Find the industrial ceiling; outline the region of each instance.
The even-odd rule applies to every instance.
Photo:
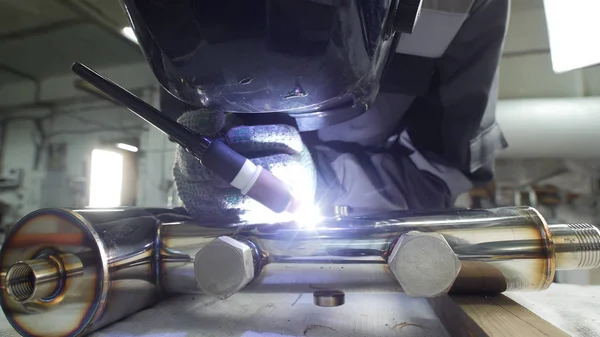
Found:
[[[129,25],[125,14],[118,0],[0,0],[0,85],[12,82],[26,80],[35,80],[68,72],[71,64],[77,60],[96,67],[142,62],[142,56],[137,45],[121,34],[122,28]]]

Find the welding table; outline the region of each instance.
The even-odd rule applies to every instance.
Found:
[[[407,297],[403,294],[351,293],[346,294],[346,304],[333,308],[322,308],[314,305],[312,294],[282,293],[239,293],[224,301],[200,295],[186,295],[167,300],[94,333],[93,337],[123,337],[128,336],[160,337],[233,336],[237,337],[308,336],[450,336],[426,300]],[[560,284],[553,284],[547,291],[532,293],[506,293],[510,298],[572,336],[600,337],[600,286],[583,286]],[[18,335],[2,316],[0,323],[0,337],[12,337]]]

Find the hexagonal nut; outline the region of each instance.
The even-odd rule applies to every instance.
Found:
[[[437,233],[409,232],[401,236],[388,258],[388,265],[404,291],[408,296],[429,298],[446,294],[454,283],[461,269],[461,262],[443,236]]]
[[[200,249],[197,253],[194,260],[194,272],[199,288],[205,293],[221,299],[225,299],[234,294],[246,286],[249,282],[253,280],[255,275],[253,249],[249,245],[229,237],[220,237],[215,239]]]

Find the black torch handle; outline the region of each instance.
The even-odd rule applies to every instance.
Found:
[[[73,72],[100,90],[109,97],[164,133],[200,161],[208,170],[217,175],[241,191],[277,213],[296,207],[290,190],[285,183],[267,171],[257,167],[246,158],[234,151],[224,143],[218,140],[211,140],[187,128],[166,116],[159,111],[130,92],[84,65],[77,62],[72,67]]]
[[[207,149],[211,142],[209,139],[190,130],[173,120],[167,117],[152,106],[125,89],[86,66],[77,61],[72,67],[73,72],[88,82],[114,100],[138,116],[170,137],[171,139],[197,157],[202,160],[203,152]]]

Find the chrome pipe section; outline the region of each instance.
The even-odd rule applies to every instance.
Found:
[[[494,293],[508,291],[534,291],[546,289],[552,283],[556,269],[583,269],[600,267],[600,231],[592,225],[547,225],[543,218],[535,209],[528,207],[512,207],[487,210],[456,210],[432,212],[398,212],[394,214],[327,220],[314,227],[299,228],[293,225],[275,225],[237,228],[233,237],[251,242],[258,248],[262,270],[257,277],[262,287],[269,286],[281,287],[285,283],[284,289],[291,290],[289,283],[297,285],[292,291],[298,291],[327,286],[348,287],[363,291],[373,288],[373,282],[388,290],[396,290],[388,281],[391,276],[387,267],[389,254],[400,236],[409,232],[437,233],[442,235],[461,262],[461,268],[450,291],[456,293]],[[339,275],[332,279],[320,272],[314,273],[306,266],[313,266],[320,269],[324,265],[360,265],[360,272],[371,276],[362,282],[352,282],[359,278],[355,275]],[[166,227],[164,242],[177,242],[179,227]],[[294,271],[286,280],[282,279],[283,270]],[[266,271],[275,270],[275,274]],[[170,270],[168,262],[165,267]]]
[[[450,292],[483,293],[523,290],[544,290],[552,282],[556,269],[600,268],[600,231],[592,225],[548,225],[535,209],[527,207],[511,207],[488,210],[453,210],[430,212],[400,212],[367,216],[337,216],[304,226],[294,223],[261,225],[198,223],[170,215],[174,211],[153,209],[81,210],[46,209],[31,213],[16,224],[0,250],[2,299],[2,308],[12,326],[23,336],[77,336],[86,334],[152,305],[166,294],[200,292],[200,288],[220,297],[226,297],[239,290],[255,292],[313,292],[324,288],[345,291],[401,291],[398,282],[409,282],[412,274],[436,275],[437,266],[425,263],[405,271],[407,253],[430,246],[442,254],[450,253],[457,257],[459,267],[450,288]],[[233,279],[238,285],[223,287],[217,283],[224,278]],[[48,325],[49,320],[62,323]]]
[[[157,300],[156,287],[155,239],[160,222],[148,212],[136,210],[116,210],[105,212],[74,211],[59,209],[42,209],[27,215],[16,224],[7,237],[0,252],[1,284],[3,294],[0,299],[3,311],[11,325],[23,336],[77,336],[84,335],[123,318],[151,305]]]

